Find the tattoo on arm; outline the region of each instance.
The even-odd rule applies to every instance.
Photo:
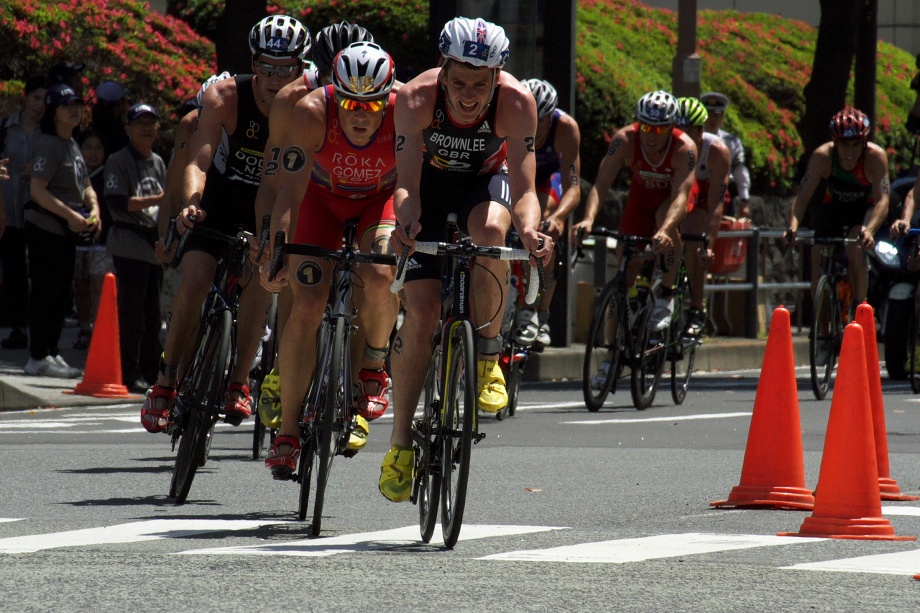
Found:
[[[615,137],[611,143],[609,147],[606,155],[611,156],[617,151],[622,144],[621,139]]]
[[[277,175],[279,164],[279,160],[281,149],[278,147],[271,147],[269,154],[269,159],[266,164],[264,174],[266,176],[273,176]]]
[[[890,183],[888,178],[887,176],[883,178],[881,186],[883,194],[888,195],[890,192]]]
[[[527,152],[531,153],[535,153],[535,137],[529,136],[524,138],[524,142],[526,147]]]
[[[691,151],[688,156],[688,162],[689,160],[688,167],[691,172],[695,169],[696,162],[695,155],[692,151]]]
[[[810,179],[810,175],[806,172],[802,179],[800,183],[800,187],[804,187],[806,184]]]
[[[572,164],[569,169],[570,173],[570,183],[576,186],[579,182],[579,179],[577,170],[574,164]]]
[[[404,135],[397,135],[396,146],[396,151],[399,152],[404,150],[406,138]]]

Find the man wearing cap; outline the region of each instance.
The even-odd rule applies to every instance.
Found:
[[[51,68],[47,76],[47,86],[50,87],[56,84],[61,83],[67,84],[82,97],[83,87],[81,74],[85,67],[84,63],[78,63],[67,61],[61,61]]]
[[[738,217],[749,217],[750,177],[749,171],[745,164],[744,149],[742,142],[734,135],[721,129],[725,112],[730,103],[729,97],[718,92],[708,92],[699,97],[710,115],[704,125],[705,131],[719,136],[728,147],[730,152],[730,173],[731,179],[735,184],[741,207],[736,211]]]
[[[105,203],[109,208],[113,221],[106,244],[113,259],[118,285],[118,311],[126,316],[119,317],[119,327],[123,383],[134,391],[144,392],[149,382],[155,381],[162,349],[159,339],[161,321],[160,298],[163,271],[154,253],[154,244],[158,237],[156,216],[163,197],[166,173],[164,161],[151,149],[158,137],[158,112],[151,104],[142,103],[132,106],[127,112],[126,132],[130,143],[111,155],[105,165]]]
[[[106,147],[107,151],[117,151],[128,145],[128,138],[124,126],[128,109],[128,93],[123,86],[116,82],[110,80],[101,82],[95,91],[95,101],[92,108],[92,115],[91,128],[102,136]]]

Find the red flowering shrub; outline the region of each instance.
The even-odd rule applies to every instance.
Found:
[[[151,11],[146,3],[133,0],[0,0],[0,48],[4,48],[4,62],[0,63],[0,103],[6,112],[17,108],[23,81],[31,75],[44,75],[55,62],[65,59],[84,63],[86,67],[82,74],[87,96],[94,95],[93,88],[105,79],[121,82],[137,101],[146,100],[156,105],[168,123],[175,121],[177,108],[198,90],[201,82],[214,72],[215,61],[213,43],[194,32],[182,21]]]

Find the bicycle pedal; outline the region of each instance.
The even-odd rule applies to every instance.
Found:
[[[347,449],[341,453],[342,456],[346,458],[351,458],[355,456],[357,454],[359,450],[355,450]]]
[[[473,435],[473,444],[477,444],[482,440],[486,438],[486,433],[482,432],[484,433],[477,433]]]

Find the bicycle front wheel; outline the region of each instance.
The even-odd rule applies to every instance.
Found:
[[[654,299],[650,293],[646,299],[646,303],[644,311],[645,315],[636,322],[638,328],[635,333],[635,342],[633,360],[631,371],[631,393],[636,410],[643,410],[650,406],[654,400],[663,369],[667,353],[668,339],[668,328],[661,332],[652,332],[648,326],[648,321],[654,305]]]
[[[812,389],[815,396],[818,400],[824,399],[827,394],[836,359],[839,318],[836,307],[837,303],[836,290],[830,277],[826,275],[820,278],[815,292],[813,318],[809,343],[810,368]]]
[[[214,423],[222,394],[222,386],[229,358],[232,317],[230,311],[223,311],[215,321],[208,324],[193,362],[192,368],[187,376],[189,382],[180,402],[184,404],[186,424],[183,429],[174,467],[170,490],[176,504],[183,504],[187,497],[197,469],[204,463]]]
[[[448,344],[446,375],[443,387],[441,432],[442,447],[441,458],[442,477],[441,484],[441,519],[444,542],[447,548],[453,548],[458,540],[463,517],[469,472],[471,447],[473,443],[474,420],[477,409],[477,388],[476,355],[472,325],[467,321],[459,321],[452,325]]]
[[[585,348],[585,355],[583,365],[583,391],[585,403],[589,411],[596,412],[602,407],[608,395],[615,390],[621,356],[620,348],[623,342],[623,326],[621,321],[625,314],[619,312],[622,302],[618,301],[615,285],[609,283],[602,291],[595,304]]]
[[[325,493],[333,461],[339,447],[339,436],[344,426],[344,418],[347,387],[348,354],[346,344],[346,331],[347,323],[341,315],[333,321],[331,359],[326,368],[321,373],[320,383],[325,386],[325,402],[318,427],[318,467],[312,527],[312,534],[317,537],[320,533]]]
[[[436,346],[433,352],[424,389],[423,415],[414,423],[415,435],[415,466],[414,501],[418,504],[420,531],[423,542],[428,543],[432,538],[436,524],[441,481],[439,440],[438,434],[440,398],[438,374],[438,366],[440,359],[440,346]]]

